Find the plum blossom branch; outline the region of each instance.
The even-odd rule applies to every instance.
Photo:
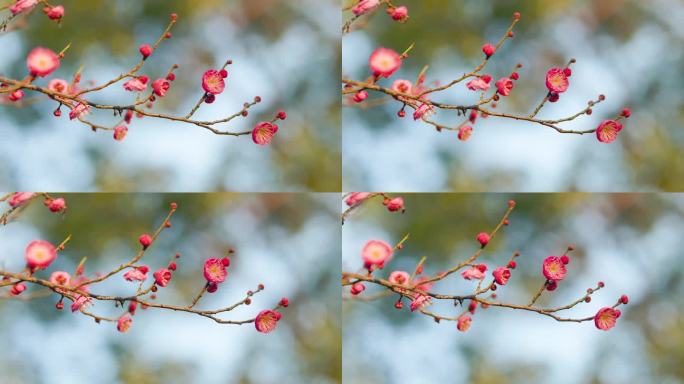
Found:
[[[575,322],[580,323],[593,320],[598,329],[607,330],[614,326],[621,313],[617,307],[628,303],[627,295],[622,295],[614,306],[601,308],[593,316],[579,317],[566,317],[558,313],[573,308],[582,303],[589,303],[593,294],[605,287],[604,282],[598,282],[596,287],[588,288],[585,294],[569,304],[555,307],[547,307],[535,305],[542,293],[555,291],[561,281],[565,279],[570,261],[569,253],[575,248],[570,245],[561,256],[550,256],[545,259],[542,265],[543,284],[527,304],[508,303],[497,300],[496,290],[507,285],[518,263],[520,252],[513,252],[511,256],[492,271],[492,281],[485,283],[489,266],[478,262],[479,257],[501,229],[510,224],[510,216],[515,206],[515,202],[510,200],[507,209],[500,220],[490,231],[480,233],[475,237],[480,246],[471,255],[447,270],[432,275],[424,274],[426,258],[421,259],[412,273],[397,270],[393,271],[386,277],[380,276],[380,271],[390,263],[395,252],[402,249],[407,236],[393,247],[381,240],[371,240],[367,242],[362,251],[363,268],[358,272],[342,271],[341,285],[349,288],[349,295],[343,296],[348,300],[372,301],[391,296],[398,295],[394,305],[399,310],[403,309],[405,298],[410,304],[410,311],[425,315],[437,322],[444,321],[456,321],[458,330],[464,332],[469,329],[478,306],[482,308],[496,307],[534,312],[548,317],[560,322]],[[452,275],[459,271],[462,278],[469,281],[476,281],[477,285],[471,293],[457,294],[444,294],[433,289],[435,285]],[[455,306],[463,307],[459,313],[447,315],[438,314],[427,309],[435,300],[452,301]],[[366,284],[380,288],[378,292],[362,294],[366,289]]]
[[[384,7],[387,14],[394,20],[401,23],[405,23],[409,19],[407,6],[396,6],[389,0],[354,0],[352,5],[348,5],[343,8],[343,11],[351,11],[352,15],[343,25],[341,33],[346,34],[352,31],[356,22],[356,27],[360,28],[360,22],[364,17],[368,18],[380,8]]]
[[[67,108],[70,120],[76,120],[89,127],[93,131],[112,131],[115,140],[120,141],[126,137],[135,116],[170,121],[198,127],[217,135],[236,137],[250,135],[255,144],[265,145],[271,142],[279,127],[275,123],[279,120],[285,120],[287,114],[283,111],[277,112],[272,119],[257,123],[253,128],[244,130],[229,130],[222,126],[237,118],[249,116],[249,109],[262,101],[261,96],[256,96],[249,101],[244,103],[242,108],[234,113],[218,119],[207,121],[194,119],[193,115],[204,105],[213,103],[218,95],[224,92],[228,75],[226,68],[233,60],[227,60],[219,70],[209,69],[202,75],[201,84],[204,92],[201,98],[187,114],[180,116],[153,111],[157,101],[166,96],[171,89],[179,66],[175,63],[166,74],[153,81],[146,75],[140,74],[145,64],[161,46],[163,42],[172,38],[172,30],[178,20],[178,16],[173,12],[166,27],[152,45],[144,44],[139,47],[141,59],[128,70],[113,78],[91,87],[81,87],[82,77],[82,68],[74,74],[70,82],[59,78],[52,78],[46,86],[36,84],[36,81],[49,76],[59,68],[70,44],[58,54],[45,47],[35,47],[27,56],[28,75],[22,79],[14,79],[0,74],[0,104],[19,105],[28,91],[43,96],[58,104],[52,115],[58,118],[62,116],[62,107]],[[95,102],[88,98],[120,83],[125,90],[135,94],[134,101],[122,104],[112,104]],[[61,10],[58,20],[64,15],[64,9],[50,6],[46,1],[24,0],[16,0],[16,2],[3,7],[11,10],[13,16],[20,14],[28,15],[39,2],[46,5],[45,11],[51,19],[50,10],[57,9]],[[112,126],[91,121],[85,118],[95,110],[113,112],[114,116],[120,117],[119,121]]]
[[[393,197],[385,193],[379,192],[372,193],[366,192],[352,192],[346,194],[343,199],[347,207],[341,215],[342,225],[348,217],[362,206],[376,197],[383,197],[382,204],[391,212],[399,212],[403,213],[405,211],[404,200],[401,196]]]
[[[420,73],[414,83],[405,79],[397,79],[389,86],[379,84],[383,78],[389,79],[401,68],[403,61],[409,57],[408,50],[401,54],[389,48],[377,48],[369,58],[370,76],[364,80],[356,80],[343,75],[342,82],[342,96],[346,98],[346,105],[383,104],[389,100],[397,101],[401,105],[397,115],[400,119],[405,117],[407,108],[413,111],[413,119],[434,127],[438,132],[447,131],[458,131],[457,138],[462,141],[468,140],[473,133],[473,128],[478,118],[494,117],[531,123],[554,130],[559,133],[583,135],[595,133],[598,140],[605,143],[613,142],[623,127],[621,120],[631,116],[631,111],[626,107],[615,117],[604,121],[597,127],[587,127],[583,129],[567,129],[559,125],[593,113],[593,108],[606,99],[602,94],[595,100],[589,100],[586,107],[569,116],[553,119],[541,119],[536,117],[546,104],[558,102],[561,94],[567,91],[570,84],[569,79],[572,74],[571,65],[575,63],[575,59],[571,59],[564,67],[556,67],[548,69],[545,79],[547,91],[539,104],[529,113],[518,113],[500,112],[494,111],[511,93],[520,77],[521,64],[517,64],[514,69],[494,82],[492,75],[484,73],[487,65],[492,58],[504,45],[507,40],[514,38],[514,28],[521,18],[520,13],[516,12],[509,26],[496,44],[485,43],[482,48],[484,58],[474,69],[441,85],[430,86],[426,84],[427,65]],[[473,103],[449,104],[432,99],[453,87],[465,83],[465,88],[479,93],[479,101]],[[456,110],[462,121],[454,126],[436,121],[430,117],[441,111]],[[367,6],[361,14],[372,12],[381,2],[367,2],[362,0],[355,8]],[[369,91],[384,95],[378,103],[378,99],[369,99]]]
[[[208,258],[204,264],[204,285],[189,305],[176,305],[157,302],[157,292],[170,283],[181,259],[180,253],[176,253],[169,262],[152,273],[153,279],[147,288],[143,288],[148,278],[149,267],[141,262],[163,231],[172,227],[171,219],[177,208],[177,203],[172,203],[166,216],[151,234],[144,234],[139,237],[140,249],[130,260],[104,273],[96,273],[92,278],[85,274],[86,258],[82,259],[73,275],[65,271],[53,271],[48,278],[39,277],[39,272],[48,269],[60,252],[64,251],[71,235],[67,236],[57,247],[44,240],[33,240],[25,250],[26,268],[19,272],[0,270],[0,287],[12,287],[7,295],[0,296],[6,298],[31,299],[56,294],[59,298],[55,306],[58,311],[64,309],[64,300],[71,301],[70,310],[92,318],[98,323],[105,322],[115,322],[120,332],[126,332],[131,326],[138,307],[189,313],[208,318],[219,324],[239,325],[253,323],[257,331],[267,333],[274,330],[282,315],[279,310],[288,306],[290,301],[286,298],[281,299],[277,305],[259,312],[256,316],[245,319],[227,319],[221,316],[241,306],[252,304],[252,297],[265,289],[264,284],[259,284],[256,289],[247,291],[242,299],[232,304],[215,309],[196,309],[206,293],[214,293],[227,278],[227,269],[230,265],[230,255],[235,252],[230,248],[224,258]],[[99,283],[112,279],[123,272],[121,276],[125,282],[137,283],[137,290],[129,295],[111,295],[93,292]],[[7,201],[11,210],[18,206],[25,207],[39,196],[54,200],[46,194],[28,193],[14,193],[0,197],[0,202]],[[88,309],[97,302],[113,302],[115,307],[124,309],[118,316],[105,316]],[[44,288],[33,292],[27,292],[27,284]],[[65,203],[61,212],[67,208]]]

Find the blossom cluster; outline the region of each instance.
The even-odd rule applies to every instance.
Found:
[[[223,308],[212,310],[194,309],[205,293],[214,293],[228,278],[227,270],[231,263],[229,255],[235,253],[232,248],[228,250],[226,256],[219,258],[209,258],[204,261],[203,276],[205,283],[190,305],[184,306],[165,304],[156,302],[157,292],[161,289],[168,287],[180,265],[181,253],[175,253],[168,262],[154,269],[149,265],[142,262],[143,257],[164,229],[171,228],[171,218],[179,206],[175,203],[171,203],[169,212],[159,227],[151,234],[146,233],[138,236],[139,250],[131,259],[108,272],[100,272],[89,275],[85,271],[87,259],[83,259],[73,273],[63,270],[53,270],[48,277],[42,277],[42,271],[48,271],[70,240],[70,236],[57,245],[50,241],[39,239],[29,242],[24,252],[25,267],[21,272],[0,271],[0,287],[9,287],[9,297],[27,297],[29,285],[46,288],[56,294],[59,298],[55,305],[56,310],[64,310],[65,300],[71,302],[69,306],[70,310],[91,317],[98,323],[103,321],[115,323],[118,331],[125,333],[130,329],[138,309],[154,308],[193,313],[209,318],[220,324],[241,324],[254,323],[256,330],[262,333],[268,333],[274,330],[282,316],[279,309],[289,307],[289,299],[283,298],[274,308],[261,310],[254,318],[243,320],[226,320],[217,316],[231,311],[239,306],[252,304],[252,296],[266,289],[263,284],[259,284],[256,290],[246,291],[245,298],[234,304]],[[136,284],[134,293],[123,296],[107,295],[93,292],[100,282],[115,278],[119,273],[123,281]],[[114,318],[90,312],[90,307],[97,301],[109,301],[125,310]],[[4,196],[12,208],[25,206],[36,196],[42,195],[21,192]],[[44,194],[46,202],[62,207],[56,211],[48,204],[51,211],[62,212],[67,208],[63,198],[53,199]]]
[[[569,88],[572,71],[570,67],[577,60],[571,59],[565,66],[549,68],[540,83],[544,83],[547,90],[542,100],[530,114],[519,114],[500,112],[495,110],[504,99],[512,94],[521,76],[520,71],[523,65],[518,63],[512,71],[495,79],[494,75],[485,72],[486,66],[507,41],[515,36],[513,29],[521,17],[520,12],[515,12],[512,23],[497,43],[484,43],[482,47],[483,58],[480,64],[471,71],[442,85],[436,81],[434,87],[426,84],[426,67],[418,76],[415,82],[399,76],[387,85],[382,85],[382,80],[394,77],[400,70],[404,61],[408,58],[413,45],[401,53],[386,47],[378,47],[371,54],[368,60],[370,77],[362,81],[344,77],[342,93],[349,106],[363,106],[363,103],[382,101],[383,99],[369,100],[369,91],[387,96],[401,105],[397,113],[398,118],[405,118],[407,108],[413,110],[412,116],[414,120],[432,125],[438,132],[455,130],[458,140],[467,141],[473,135],[476,122],[481,118],[494,117],[529,122],[553,129],[560,133],[583,134],[595,133],[597,140],[603,143],[614,142],[623,127],[622,120],[631,117],[630,108],[624,108],[616,117],[602,121],[598,126],[577,130],[563,129],[558,124],[574,120],[583,115],[591,115],[595,106],[606,99],[602,93],[596,100],[589,100],[586,107],[577,113],[564,118],[552,119],[541,119],[536,117],[546,103],[556,103]],[[435,96],[461,83],[466,89],[478,93],[480,98],[477,102],[454,105],[436,101]],[[454,110],[464,117],[461,123],[455,126],[449,126],[431,119],[439,110],[449,111]],[[368,12],[371,8],[372,2],[362,1],[355,7]]]
[[[73,74],[70,81],[58,73],[70,45],[58,52],[50,48],[39,46],[32,48],[26,57],[27,76],[22,79],[13,79],[0,75],[0,103],[12,103],[20,107],[28,92],[44,96],[58,104],[53,111],[54,118],[61,118],[63,107],[67,109],[69,119],[78,121],[88,126],[94,131],[110,131],[115,141],[123,141],[128,134],[134,118],[142,119],[146,117],[197,126],[218,135],[241,136],[251,136],[254,143],[262,146],[271,143],[279,127],[275,124],[277,120],[285,120],[287,115],[285,111],[278,111],[271,120],[256,123],[250,130],[236,132],[217,127],[236,118],[248,116],[250,108],[261,102],[261,96],[255,96],[250,102],[246,102],[238,112],[217,120],[203,121],[192,117],[203,104],[211,104],[227,87],[226,83],[228,75],[227,66],[233,63],[229,60],[220,68],[206,70],[196,84],[205,92],[189,113],[179,116],[153,112],[157,102],[167,96],[173,89],[173,83],[177,76],[178,65],[174,64],[165,74],[143,74],[144,64],[151,59],[160,47],[161,43],[172,38],[171,30],[178,20],[178,15],[174,13],[170,15],[170,22],[159,38],[153,43],[143,43],[137,48],[141,58],[131,69],[112,79],[90,87],[84,86],[83,76],[80,70]],[[17,0],[9,8],[12,15],[27,14],[39,3],[45,3],[44,11],[52,20],[61,20],[64,15],[64,6],[51,6],[42,0]],[[134,94],[134,101],[118,105],[93,102],[95,94],[118,84],[126,91]],[[106,111],[119,116],[120,120],[111,126],[92,122],[88,116],[96,110]],[[41,84],[43,78],[47,84]]]
[[[394,246],[381,239],[370,239],[363,247],[360,255],[363,267],[361,273],[343,272],[342,285],[348,287],[349,299],[361,298],[368,284],[382,288],[386,295],[372,295],[367,298],[371,300],[394,294],[398,296],[393,306],[400,310],[404,308],[404,301],[408,301],[410,312],[416,312],[431,317],[436,321],[454,321],[458,330],[464,332],[471,327],[477,308],[499,307],[534,312],[565,322],[579,322],[592,321],[599,330],[608,330],[615,326],[621,312],[617,307],[628,303],[628,297],[623,294],[613,306],[600,308],[594,315],[582,318],[561,317],[558,313],[573,308],[581,303],[590,303],[594,293],[605,287],[604,282],[598,282],[596,286],[588,289],[581,297],[568,305],[552,308],[535,305],[540,296],[545,292],[555,291],[566,278],[571,260],[569,253],[574,250],[574,246],[568,246],[565,252],[560,256],[553,255],[546,257],[540,265],[540,274],[543,278],[543,284],[526,305],[497,301],[497,290],[509,284],[520,259],[520,252],[515,252],[504,262],[492,266],[477,260],[502,227],[510,225],[509,217],[515,206],[515,201],[511,200],[503,217],[493,230],[481,232],[474,237],[478,245],[475,252],[465,260],[448,269],[431,274],[425,273],[426,266],[426,258],[422,258],[413,271],[392,270],[386,275],[381,272],[389,267],[397,251],[402,249],[408,238],[408,234]],[[473,292],[457,295],[440,293],[434,289],[437,284],[450,276],[460,276],[463,280],[477,282]],[[463,310],[455,315],[441,315],[428,310],[435,300],[451,300],[456,305],[463,305]]]

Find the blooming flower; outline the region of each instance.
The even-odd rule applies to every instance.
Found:
[[[472,126],[468,125],[464,125],[459,128],[457,138],[462,141],[466,141],[471,137],[473,129]]]
[[[431,298],[430,296],[418,294],[412,301],[410,305],[410,308],[411,312],[415,312],[415,311],[420,309],[429,304],[430,304]]]
[[[503,96],[508,96],[513,88],[514,84],[512,80],[508,77],[504,77],[500,79],[495,83],[498,93],[502,95]]]
[[[170,87],[170,82],[165,78],[159,78],[152,83],[153,93],[160,97],[164,97],[167,93]]]
[[[208,283],[220,283],[226,280],[227,275],[226,266],[222,260],[217,258],[211,258],[206,260],[204,266],[204,276]]]
[[[552,68],[547,71],[546,78],[546,86],[550,92],[557,93],[563,93],[568,89],[569,85],[569,81],[567,76],[564,70],[560,68]]]
[[[467,280],[481,280],[485,278],[486,265],[483,271],[480,268],[476,267],[472,267],[466,270],[461,273],[462,277]]]
[[[367,198],[370,194],[371,193],[365,192],[353,192],[346,198],[345,202],[348,206],[352,206],[357,204],[361,202]]]
[[[262,310],[256,317],[255,322],[255,326],[257,331],[263,333],[268,333],[276,329],[277,323],[280,318],[279,314],[275,311],[271,310]]]
[[[206,93],[217,95],[221,93],[225,90],[225,85],[224,78],[219,71],[211,69],[205,72],[202,77],[202,86]]]
[[[419,108],[418,108],[414,111],[413,116],[414,120],[418,120],[423,118],[424,117],[428,117],[434,113],[434,109],[432,105],[425,104],[421,104]]]
[[[34,196],[35,196],[35,193],[31,192],[18,192],[14,194],[13,194],[11,198],[9,199],[8,203],[10,206],[14,208],[18,207],[22,205],[28,201]]]
[[[595,325],[598,329],[603,330],[608,330],[615,326],[617,320],[621,314],[620,310],[615,309],[610,307],[602,307],[596,314],[594,318]]]
[[[351,11],[355,14],[353,15],[359,16],[368,12],[374,8],[379,4],[379,0],[360,0],[357,5],[354,6]]]
[[[41,47],[37,47],[30,51],[27,57],[27,66],[31,75],[35,76],[44,77],[58,69],[60,65],[60,63],[58,55],[49,49]]]
[[[79,119],[86,116],[90,113],[91,107],[82,103],[78,103],[70,112],[69,114],[70,120]]]
[[[69,273],[62,271],[54,271],[50,276],[49,280],[51,283],[66,286],[68,286],[71,278]]]
[[[470,81],[466,84],[467,88],[474,91],[478,90],[485,91],[489,89],[490,87],[491,77],[489,76],[486,77],[484,76],[476,78]]]
[[[149,79],[147,76],[142,76],[131,79],[123,84],[124,89],[128,91],[136,91],[138,92],[146,90]]]
[[[388,78],[400,68],[402,63],[400,55],[392,49],[384,48],[381,47],[375,50],[371,55],[369,59],[369,66],[374,76],[379,77],[384,77]]]
[[[410,276],[408,272],[402,271],[393,271],[390,275],[388,279],[391,283],[401,285],[406,285],[408,284],[410,280]]]
[[[71,304],[71,312],[75,312],[82,309],[86,309],[91,303],[92,299],[90,297],[82,296],[84,295],[79,295],[75,301]]]
[[[610,143],[614,141],[617,137],[618,133],[622,130],[623,126],[620,122],[613,120],[604,120],[599,126],[596,131],[596,134],[599,141],[605,143]]]
[[[120,141],[124,140],[125,136],[127,135],[128,129],[125,125],[120,125],[114,128],[113,138],[118,141]]]
[[[274,136],[278,130],[278,125],[268,122],[260,122],[253,128],[252,133],[252,139],[255,144],[262,145],[266,145],[270,144]]]
[[[549,256],[543,261],[542,270],[543,274],[547,280],[556,281],[560,281],[564,279],[567,272],[566,266],[562,261],[560,257],[554,256]]]
[[[27,262],[27,266],[32,269],[45,269],[57,258],[57,250],[51,243],[41,240],[35,240],[29,243],[25,251],[25,257]]]
[[[11,13],[14,15],[16,15],[26,10],[33,8],[38,2],[38,0],[16,0],[16,3],[15,3],[9,8]]]
[[[493,271],[493,275],[496,283],[500,285],[506,285],[511,275],[511,274],[510,270],[506,267],[498,267]]]
[[[413,86],[410,80],[399,79],[394,81],[391,87],[393,91],[402,93],[406,94],[410,94]]]
[[[63,93],[65,93],[68,89],[68,82],[62,79],[51,79],[48,83],[48,89],[54,92]]]
[[[145,281],[147,278],[148,267],[144,266],[140,267],[134,268],[126,272],[123,276],[124,279],[128,281]]]
[[[466,332],[470,327],[471,326],[472,318],[469,316],[464,314],[464,315],[459,316],[457,320],[457,329],[462,332]]]
[[[375,265],[381,268],[392,258],[393,251],[389,244],[383,241],[379,240],[370,240],[364,245],[362,252],[362,258],[367,266]]]
[[[131,317],[127,314],[125,315],[120,317],[117,322],[117,330],[122,333],[123,333],[127,332],[130,328],[132,324],[133,321]]]
[[[153,274],[155,281],[156,284],[162,287],[166,287],[172,277],[172,275],[171,271],[166,268],[161,268],[156,271]]]

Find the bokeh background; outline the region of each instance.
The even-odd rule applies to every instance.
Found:
[[[370,203],[346,222],[343,228],[343,271],[355,271],[361,267],[360,251],[367,240],[380,239],[395,245],[407,232],[412,236],[381,274],[385,277],[393,270],[412,271],[422,255],[426,256],[425,273],[432,274],[444,270],[472,254],[478,247],[475,237],[480,231],[490,231],[501,218],[511,197],[518,201],[508,226],[493,239],[479,260],[493,267],[505,260],[516,250],[522,252],[509,284],[497,291],[500,300],[525,304],[542,283],[541,264],[546,255],[560,255],[568,244],[574,244],[567,277],[553,294],[545,293],[538,302],[543,306],[564,305],[584,295],[586,289],[603,280],[607,286],[594,295],[591,303],[579,305],[566,313],[574,317],[590,316],[603,306],[613,305],[623,293],[631,299],[616,327],[606,332],[596,329],[593,323],[560,323],[542,315],[500,308],[478,309],[469,332],[460,333],[453,322],[434,323],[432,318],[394,309],[395,296],[372,302],[344,301],[343,306],[343,366],[345,383],[615,383],[684,383],[684,312],[684,270],[682,263],[684,216],[684,195],[678,194],[573,194],[435,194],[405,195],[407,211],[403,216],[390,213],[379,203]],[[435,284],[434,292],[458,294],[472,291],[477,283],[463,280],[460,275]],[[432,310],[445,315],[460,313],[451,303],[433,304]],[[368,286],[363,295],[380,291]]]
[[[134,195],[87,194],[65,196],[70,207],[64,219],[50,213],[38,200],[19,219],[0,229],[0,265],[7,270],[20,271],[23,267],[23,253],[27,243],[39,237],[58,244],[68,233],[74,236],[47,273],[59,269],[73,271],[81,258],[87,255],[86,273],[107,271],[132,257],[139,248],[137,238],[142,233],[151,232],[165,217],[170,202],[177,201],[179,208],[169,229],[162,233],[142,260],[153,270],[164,265],[179,250],[183,255],[171,283],[159,292],[157,301],[182,305],[189,303],[204,283],[202,268],[204,259],[223,255],[228,246],[236,247],[228,277],[216,293],[204,297],[197,308],[206,309],[226,306],[244,298],[245,292],[263,282],[266,290],[254,296],[252,304],[230,312],[224,318],[240,319],[251,318],[261,310],[273,307],[283,296],[290,297],[291,306],[282,310],[283,317],[275,331],[269,334],[257,333],[252,323],[240,326],[218,324],[200,316],[153,309],[138,310],[129,333],[120,334],[113,323],[95,324],[90,317],[54,309],[57,296],[27,301],[6,299],[6,291],[0,294],[0,382],[5,383],[277,383],[338,383],[341,379],[340,305],[338,280],[341,237],[337,209],[339,197],[328,194],[204,194]],[[123,295],[132,292],[133,286],[118,275],[92,290]],[[105,315],[120,313],[113,303],[95,303],[92,310]]]
[[[281,108],[289,113],[271,146],[261,147],[253,144],[249,135],[238,138],[218,136],[198,127],[151,119],[135,120],[124,142],[114,142],[110,132],[92,133],[87,126],[69,121],[65,113],[59,120],[51,116],[56,103],[45,101],[20,109],[0,104],[0,189],[20,190],[103,191],[323,191],[339,191],[341,169],[338,79],[340,56],[339,28],[340,24],[339,0],[149,0],[143,1],[63,0],[66,12],[61,28],[49,21],[38,8],[22,31],[0,35],[0,73],[21,79],[26,73],[25,57],[31,48],[40,45],[58,51],[71,41],[71,49],[54,76],[69,78],[80,66],[84,66],[84,82],[108,80],[131,68],[139,59],[138,46],[155,41],[168,22],[170,13],[175,12],[180,16],[172,39],[164,43],[147,63],[142,73],[154,78],[165,73],[174,62],[180,65],[173,88],[155,108],[170,114],[185,115],[202,95],[200,81],[203,71],[222,65],[228,57],[233,59],[226,90],[214,104],[202,106],[196,118],[213,119],[226,116],[240,110],[243,103],[259,95],[264,101],[250,111],[250,115],[225,126],[236,132],[252,128],[256,122],[269,119]],[[126,104],[133,96],[119,85],[99,95],[98,101]],[[117,120],[105,111],[92,118],[95,122],[114,124]]]
[[[615,191],[681,191],[684,187],[684,107],[680,90],[684,84],[683,29],[684,3],[678,0],[563,0],[550,2],[545,0],[506,1],[482,0],[403,0],[394,3],[408,6],[410,18],[406,24],[399,24],[380,11],[361,29],[343,37],[343,75],[365,80],[369,73],[367,61],[372,51],[381,45],[401,52],[414,42],[416,46],[397,74],[382,83],[389,86],[396,77],[414,80],[423,66],[430,65],[426,80],[446,82],[473,69],[482,59],[481,47],[484,43],[497,41],[509,25],[514,11],[522,12],[522,19],[515,29],[516,37],[505,44],[488,64],[486,72],[497,78],[509,73],[517,61],[524,65],[515,90],[499,107],[500,111],[528,113],[545,95],[544,75],[549,67],[563,65],[572,57],[576,58],[570,88],[557,104],[546,105],[538,117],[553,118],[569,116],[584,108],[587,101],[602,93],[608,98],[593,113],[568,124],[567,128],[584,129],[596,127],[602,120],[616,116],[626,105],[634,111],[617,141],[609,145],[598,142],[595,135],[562,135],[553,130],[532,124],[492,118],[478,121],[470,141],[460,142],[453,131],[438,134],[431,125],[395,117],[401,105],[396,102],[366,110],[343,108],[343,155],[344,190],[443,191]],[[478,95],[461,85],[440,94],[435,100],[453,103],[466,103],[477,100]],[[451,126],[461,121],[455,112],[437,112],[435,120]]]

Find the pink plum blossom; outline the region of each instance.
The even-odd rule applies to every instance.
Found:
[[[159,269],[153,273],[153,277],[155,278],[155,282],[158,286],[165,287],[166,287],[172,277],[172,275],[171,271],[166,268],[161,268]]]
[[[40,77],[44,77],[50,74],[60,67],[60,61],[58,56],[56,53],[49,49],[41,47],[37,47],[30,51],[27,57],[27,66],[31,75]]]
[[[27,262],[27,266],[32,269],[45,269],[57,258],[57,249],[50,243],[43,240],[35,240],[29,243],[25,251],[25,257]]]
[[[467,269],[461,273],[462,277],[467,280],[480,280],[484,279],[486,275],[485,276],[486,267],[486,265],[483,271],[479,268],[474,266],[468,269]]]
[[[389,276],[388,280],[392,283],[394,284],[401,285],[407,285],[410,281],[410,275],[408,272],[402,271],[393,271]]]
[[[48,83],[48,89],[54,92],[61,93],[66,93],[68,90],[69,86],[68,82],[62,79],[51,79]]]
[[[204,264],[204,276],[207,282],[216,284],[225,281],[227,275],[226,266],[222,260],[217,258],[211,258],[206,260]]]
[[[22,205],[28,201],[33,197],[35,196],[35,193],[31,192],[17,192],[12,195],[8,202],[9,205],[14,208],[18,207]]]
[[[275,311],[271,310],[263,310],[256,316],[255,323],[255,327],[258,332],[264,333],[268,333],[276,329],[277,323],[280,318],[279,314]]]
[[[490,87],[491,77],[487,76],[487,77],[484,76],[473,79],[466,84],[466,87],[470,90],[477,91],[475,90],[485,91],[489,89]]]
[[[610,307],[602,307],[596,314],[594,318],[595,325],[598,329],[606,331],[610,329],[616,325],[617,320],[621,315],[621,311]]]
[[[117,141],[123,141],[126,136],[128,132],[128,128],[124,125],[120,125],[114,128],[113,138]]]
[[[262,146],[270,144],[274,136],[278,130],[278,125],[268,122],[260,122],[253,128],[252,133],[252,139],[254,143]]]
[[[369,192],[353,192],[346,198],[345,203],[349,206],[353,206],[361,202],[367,198],[370,194]]]
[[[464,141],[466,141],[471,137],[473,129],[472,126],[468,125],[464,125],[459,128],[457,136],[459,140]]]
[[[160,97],[164,97],[167,93],[170,87],[170,81],[165,78],[159,78],[152,83],[152,86],[154,94]]]
[[[369,66],[374,76],[379,77],[384,77],[388,78],[394,74],[401,66],[402,62],[400,55],[395,51],[391,49],[381,47],[375,50],[371,55],[369,59]]]
[[[126,314],[126,315],[120,317],[117,322],[117,330],[122,333],[126,333],[130,328],[132,324],[133,321],[130,315]]]
[[[495,83],[498,93],[503,96],[508,96],[513,88],[514,84],[512,80],[508,77],[504,77],[500,79]]]
[[[550,92],[556,93],[556,94],[565,92],[569,86],[569,81],[567,76],[565,72],[562,68],[552,68],[547,71],[546,78],[546,86]]]
[[[417,310],[421,309],[425,306],[429,304],[430,304],[431,298],[430,296],[419,294],[412,301],[410,305],[410,308],[411,312],[415,312]]]
[[[464,314],[464,315],[459,316],[457,320],[457,329],[462,332],[466,332],[470,327],[471,326],[472,318],[469,316]]]
[[[510,270],[506,267],[498,267],[493,271],[493,275],[496,283],[500,285],[506,285],[511,275],[511,274]]]
[[[381,0],[360,0],[351,10],[354,15],[359,16],[364,14],[370,11],[379,5],[380,1]]]
[[[132,79],[128,81],[123,84],[124,89],[128,91],[134,91],[139,92],[147,90],[147,85],[150,79],[146,76],[141,76]]]
[[[424,117],[428,117],[434,113],[434,107],[431,105],[423,103],[414,111],[413,115],[413,119],[416,120],[422,119]]]
[[[211,69],[205,72],[202,77],[202,86],[205,92],[212,94],[217,95],[223,92],[225,88],[224,78],[219,71]]]
[[[82,118],[86,116],[90,113],[91,107],[82,103],[78,103],[70,112],[69,114],[70,120],[78,119]]]
[[[34,7],[38,2],[38,0],[16,0],[16,2],[9,7],[10,12],[14,15],[16,15],[26,10],[28,10]]]
[[[408,80],[400,79],[394,81],[391,87],[392,90],[396,92],[407,94],[411,94],[411,93],[413,87],[412,83]]]
[[[76,299],[71,305],[71,311],[74,312],[79,311],[77,310],[85,309],[91,304],[92,300],[90,297],[82,296],[84,295],[79,295]]]
[[[564,279],[567,273],[567,269],[564,263],[562,262],[561,257],[555,256],[549,256],[543,261],[542,270],[543,274],[547,280],[554,281],[560,281]]]
[[[391,246],[384,241],[378,240],[370,240],[364,245],[362,252],[362,258],[367,266],[369,267],[374,265],[381,268],[391,259],[393,254],[393,250]]]
[[[621,123],[617,121],[613,120],[605,120],[597,127],[596,134],[599,141],[605,143],[610,143],[614,141],[617,137],[619,132],[621,131],[623,127]]]
[[[147,278],[148,267],[147,269],[146,265],[143,269],[143,267],[139,267],[131,269],[125,273],[124,272],[123,278],[128,281],[145,281]]]

